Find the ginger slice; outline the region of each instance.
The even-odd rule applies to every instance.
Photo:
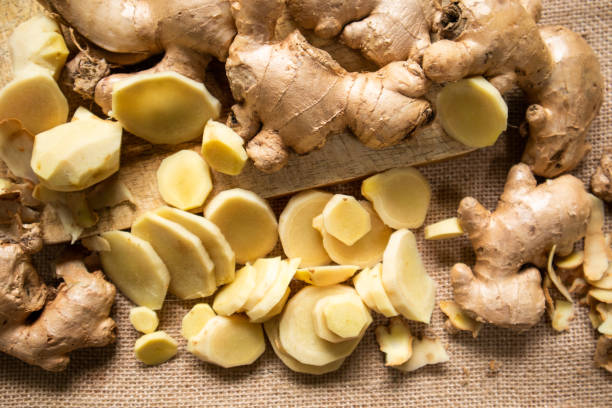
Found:
[[[0,120],[0,160],[4,162],[13,175],[27,179],[33,182],[37,182],[37,177],[30,165],[34,140],[34,136],[22,127],[21,123],[15,119]]]
[[[280,314],[283,310],[288,300],[292,290],[288,287],[282,297],[279,301],[265,316],[258,320],[258,322],[264,322],[264,323]]]
[[[278,231],[280,240],[285,254],[290,258],[301,258],[300,267],[304,268],[328,264],[331,260],[324,248],[321,235],[312,225],[312,221],[314,217],[322,213],[324,208],[328,201],[332,198],[333,194],[315,190],[310,190],[299,193],[290,199],[280,215],[278,225]]]
[[[181,225],[199,238],[209,255],[214,265],[214,269],[215,279],[217,286],[229,283],[234,280],[235,266],[235,256],[233,251],[221,231],[215,224],[203,217],[184,211],[168,207],[161,207],[153,211],[154,213],[164,218]]]
[[[448,322],[455,330],[463,330],[472,332],[472,335],[475,339],[482,327],[482,323],[475,320],[469,316],[460,308],[458,304],[452,301],[440,301],[439,304],[441,310],[448,318]]]
[[[99,252],[100,260],[105,273],[124,295],[137,305],[144,306],[157,311],[162,307],[170,281],[170,275],[166,266],[152,246],[146,241],[127,232],[121,231],[109,231],[101,235],[110,245],[110,251]]]
[[[604,217],[604,206],[603,201],[592,195],[589,195],[592,201],[591,213],[588,221],[586,235],[584,241],[584,261],[583,266],[584,274],[587,280],[596,281],[602,278],[609,265],[608,256],[608,246],[605,241],[605,237],[603,233]]]
[[[263,298],[250,308],[246,308],[246,314],[252,322],[263,322],[268,316],[274,307],[282,300],[297,269],[300,259],[291,259],[282,261],[275,280],[271,287],[267,290],[263,296]]]
[[[298,269],[294,278],[316,286],[326,286],[341,283],[352,277],[359,268],[358,266],[352,265],[328,265],[326,266],[320,266]]]
[[[598,325],[597,329],[600,333],[612,338],[612,304],[607,304],[601,303],[596,306],[596,310],[600,315],[602,323]]]
[[[461,226],[457,217],[452,217],[427,226],[425,227],[424,232],[426,240],[438,240],[452,238],[460,236],[464,234],[463,228]]]
[[[343,265],[355,265],[363,268],[372,266],[381,261],[384,250],[392,231],[390,228],[385,225],[374,211],[370,203],[366,201],[358,201],[370,213],[371,225],[371,230],[362,238],[349,247],[329,234],[323,226],[322,218],[313,218],[313,227],[321,232],[323,240],[323,246],[330,257],[335,263]]]
[[[612,262],[611,262],[605,272],[602,278],[596,281],[594,281],[587,279],[587,282],[591,285],[597,288],[602,289],[606,289],[611,290],[612,288]]]
[[[233,281],[222,288],[216,295],[212,306],[217,314],[227,316],[231,315],[241,310],[255,287],[257,283],[255,279],[257,271],[252,265],[247,264],[237,272]]]
[[[130,309],[129,318],[130,322],[135,329],[140,332],[145,334],[152,333],[157,329],[159,323],[159,319],[157,315],[154,311],[147,307],[141,306]]]
[[[209,320],[200,332],[189,339],[188,350],[201,360],[227,368],[252,364],[265,350],[265,342],[261,325],[250,322],[240,316],[215,316]]]
[[[315,332],[322,339],[335,343],[341,342],[363,336],[363,334],[372,321],[372,318],[357,293],[329,296],[319,300],[316,304],[312,312]]]
[[[137,359],[147,365],[156,365],[164,363],[176,355],[178,347],[177,341],[163,331],[158,331],[149,334],[145,334],[136,341],[134,348],[135,355]]]
[[[570,321],[574,319],[574,307],[572,302],[561,300],[556,300],[554,309],[551,311],[550,316],[553,329],[557,331],[564,331],[569,329],[569,325]]]
[[[216,195],[207,205],[204,212],[205,217],[217,225],[228,241],[235,254],[237,263],[244,264],[265,256],[275,247],[278,238],[276,217],[267,201],[250,191],[238,188],[226,190]]]
[[[110,251],[111,249],[110,243],[105,239],[98,235],[86,237],[81,239],[81,245],[87,249],[91,251],[96,252]]]
[[[192,307],[188,313],[183,317],[181,327],[181,335],[187,340],[198,334],[203,329],[207,322],[215,316],[215,313],[207,303],[198,303]]]
[[[373,205],[376,212],[385,224],[394,229],[409,228],[419,228],[425,220],[431,197],[431,190],[427,180],[416,168],[408,167],[388,170],[365,179],[362,183],[361,192]]]
[[[117,119],[126,130],[154,144],[176,144],[192,140],[202,135],[205,124],[210,119],[215,119],[220,115],[221,104],[215,97],[210,94],[204,85],[175,72],[168,71],[155,73],[144,73],[131,76],[114,84],[112,94],[112,116]]]
[[[558,268],[568,270],[574,269],[579,267],[583,264],[584,258],[584,251],[575,251],[569,255],[556,260],[555,259],[555,264]]]
[[[280,257],[273,258],[259,258],[253,265],[255,272],[255,286],[250,293],[246,301],[240,310],[249,310],[262,300],[267,292],[274,284],[277,280],[282,268],[282,262]]]
[[[193,299],[212,295],[216,289],[214,270],[214,265],[199,238],[180,225],[159,216],[151,212],[142,215],[132,224],[132,234],[149,242],[167,266],[171,278],[168,291],[181,299]]]
[[[412,345],[414,339],[407,325],[398,316],[391,319],[388,327],[382,326],[378,326],[375,331],[376,339],[381,351],[385,354],[385,366],[398,366],[407,362],[411,357],[413,352]]]
[[[366,305],[375,311],[387,317],[397,316],[399,314],[392,304],[387,294],[384,289],[382,281],[382,264],[380,263],[370,269],[365,269],[358,274],[353,280],[355,288]]]
[[[364,209],[354,197],[340,194],[336,194],[328,201],[323,210],[322,214],[323,226],[328,234],[337,239],[345,245],[351,246],[371,230],[371,222],[369,213]]]
[[[396,368],[402,371],[414,371],[426,365],[437,364],[446,362],[450,359],[445,349],[438,339],[433,339],[425,337],[423,339],[414,339],[412,346],[412,355],[406,363],[395,367]]]
[[[612,304],[612,290],[595,288],[596,289],[591,289],[588,293],[588,295],[600,301],[608,304]]]
[[[239,175],[248,159],[247,153],[243,146],[244,144],[244,139],[226,125],[209,119],[204,129],[202,145],[201,151],[202,155],[211,168],[218,172],[230,175]]]
[[[441,90],[437,97],[436,105],[438,116],[443,127],[447,134],[467,146],[474,147],[483,147],[493,145],[501,134],[507,128],[508,110],[506,103],[498,90],[483,77],[472,77],[449,83]]]
[[[165,202],[182,210],[188,210],[202,206],[213,187],[208,166],[202,157],[197,153],[191,150],[181,150],[169,156],[162,160],[157,171],[157,181],[159,193]]]
[[[573,299],[572,299],[571,295],[561,280],[556,273],[553,266],[553,262],[554,254],[556,250],[556,245],[553,245],[548,257],[547,268],[548,276],[552,282],[562,295],[571,303],[573,303]]]
[[[411,231],[403,229],[397,231],[392,234],[383,256],[382,279],[384,288],[395,309],[405,317],[411,320],[419,321],[428,324],[435,304],[436,284],[426,271],[417,248],[415,236]]]

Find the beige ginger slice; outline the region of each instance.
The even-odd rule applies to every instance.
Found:
[[[81,239],[81,245],[87,249],[93,252],[97,252],[110,251],[111,249],[110,243],[105,239],[98,235],[95,235],[87,237]]]
[[[411,231],[404,229],[396,231],[392,234],[383,256],[382,279],[384,288],[395,309],[406,318],[428,324],[435,304],[435,297],[436,285],[432,278],[427,274],[417,247],[415,236]]]
[[[330,296],[320,299],[316,304],[312,312],[315,332],[321,338],[333,343],[337,343],[361,337],[372,321],[370,314],[357,293]]]
[[[602,200],[592,195],[590,195],[592,201],[591,212],[587,226],[586,235],[584,241],[584,261],[583,266],[584,274],[587,280],[596,281],[602,278],[608,267],[608,246],[605,241],[605,237],[603,232],[604,218],[604,205]]]
[[[508,110],[506,103],[498,90],[483,77],[472,77],[449,83],[441,90],[437,97],[436,105],[438,116],[443,127],[447,134],[467,146],[474,147],[483,147],[493,145],[501,134],[507,128]]]
[[[276,282],[283,267],[282,262],[280,257],[276,257],[272,258],[260,258],[252,265],[255,270],[255,286],[250,293],[240,310],[245,311],[251,309],[264,298],[265,295]]]
[[[151,309],[144,306],[140,306],[130,309],[129,318],[130,322],[135,329],[140,332],[145,334],[152,333],[157,329],[159,323],[159,319],[156,313]]]
[[[406,363],[411,357],[413,352],[412,345],[414,339],[407,325],[398,316],[391,319],[388,327],[382,326],[378,326],[375,331],[376,339],[381,351],[385,354],[385,365],[394,367]]]
[[[27,179],[33,182],[37,182],[37,177],[30,165],[34,141],[34,136],[22,127],[21,123],[15,119],[8,119],[0,121],[0,160],[4,162],[13,175]]]
[[[248,159],[247,153],[243,146],[245,140],[241,137],[229,127],[219,122],[209,120],[204,129],[201,152],[204,158],[211,168],[218,172],[230,175],[239,175]]]
[[[126,130],[154,144],[177,144],[201,137],[206,122],[210,119],[215,119],[220,115],[221,104],[215,97],[210,94],[203,84],[195,81],[175,72],[167,71],[155,73],[145,73],[131,76],[114,84],[112,94],[112,116],[117,119]]]
[[[278,238],[276,217],[267,201],[250,191],[238,188],[223,191],[212,198],[206,207],[204,213],[205,217],[217,225],[228,241],[235,254],[237,263],[244,264],[265,256],[275,247]]]
[[[572,302],[561,300],[556,300],[554,309],[550,313],[550,315],[552,326],[555,331],[564,331],[569,330],[569,326],[570,322],[574,317],[574,307]]]
[[[598,325],[597,329],[600,333],[612,338],[612,304],[601,303],[596,306],[595,310],[599,313],[601,320],[601,324]]]
[[[588,295],[596,299],[601,302],[609,304],[612,304],[612,290],[595,288],[593,289],[589,290]]]
[[[612,263],[611,261],[602,278],[596,281],[588,280],[587,278],[587,282],[591,285],[597,288],[611,290],[612,288]]]
[[[353,278],[353,283],[355,288],[366,305],[376,312],[388,317],[396,316],[399,314],[392,304],[383,286],[382,279],[382,264],[380,263],[371,268],[366,268]]]
[[[412,355],[408,361],[400,366],[396,366],[397,369],[408,372],[410,371],[414,371],[426,365],[438,364],[446,362],[450,359],[444,347],[438,339],[434,339],[425,337],[421,339],[415,339],[413,342],[413,350]]]
[[[251,307],[246,309],[246,314],[252,322],[263,322],[266,318],[270,316],[270,313],[275,306],[281,302],[297,269],[300,259],[291,259],[282,261],[276,279],[269,289],[266,291],[261,300]]]
[[[583,264],[584,258],[584,251],[574,251],[569,255],[556,260],[555,261],[556,266],[561,269],[568,270],[574,269],[579,267]]]
[[[252,265],[247,264],[237,272],[233,281],[222,288],[216,295],[212,306],[217,314],[227,316],[232,315],[242,309],[256,285],[256,277],[257,271]]]
[[[455,330],[461,330],[470,331],[475,339],[476,338],[483,325],[466,314],[455,301],[440,301],[439,304],[441,310],[448,318],[448,322]]]
[[[329,193],[315,190],[308,190],[295,195],[290,199],[280,215],[278,225],[278,230],[279,236],[284,252],[290,258],[301,258],[300,267],[304,268],[308,267],[319,266],[328,264],[331,260],[324,247],[320,232],[313,228],[312,223],[314,217],[322,213],[325,206],[333,195]]]
[[[203,329],[207,322],[215,316],[215,313],[207,303],[198,303],[192,307],[188,313],[183,317],[181,325],[181,335],[187,340],[198,334]]]
[[[302,268],[297,270],[295,277],[297,279],[316,286],[326,286],[341,283],[352,277],[359,268],[357,265],[327,265],[325,266],[319,266],[307,268]]]
[[[102,238],[108,242],[111,250],[98,253],[105,273],[124,295],[137,305],[144,306],[154,310],[161,310],[170,281],[170,275],[166,266],[152,246],[146,241],[127,232],[121,231],[111,231],[101,234]]]
[[[167,266],[171,277],[168,291],[181,299],[193,299],[212,295],[216,289],[213,263],[198,237],[180,225],[159,216],[151,212],[142,215],[132,224],[132,234],[149,242]]]
[[[135,355],[138,360],[148,365],[156,365],[164,363],[176,355],[178,347],[177,341],[163,331],[157,331],[152,333],[146,334],[139,338],[136,342],[134,348]]]
[[[371,222],[369,213],[359,203],[354,197],[341,194],[335,194],[327,203],[324,208],[322,213],[323,227],[328,234],[337,239],[345,245],[350,246],[366,235],[371,230]]]
[[[361,192],[373,205],[376,212],[385,224],[394,229],[409,228],[419,228],[425,220],[431,197],[431,189],[426,178],[415,168],[408,167],[388,170],[365,179],[362,183]]]
[[[288,300],[292,290],[288,287],[282,297],[276,305],[263,317],[258,320],[258,322],[264,322],[264,323],[280,314],[283,310]]]
[[[252,364],[265,350],[265,341],[261,324],[252,323],[242,317],[236,316],[215,316],[208,321],[200,332],[189,339],[188,344],[188,350],[201,360],[227,368]]]
[[[162,160],[157,171],[157,181],[159,193],[164,201],[169,204],[180,209],[185,210],[193,209],[202,206],[213,187],[208,166],[204,160],[197,152],[190,150],[181,150]]]
[[[452,217],[427,226],[425,227],[424,231],[425,239],[430,240],[438,240],[452,238],[460,236],[464,234],[463,228],[461,226],[457,217]]]

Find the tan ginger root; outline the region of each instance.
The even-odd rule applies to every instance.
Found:
[[[429,102],[418,98],[426,92],[426,82],[419,64],[411,62],[395,62],[373,73],[349,73],[333,60],[329,54],[310,45],[299,32],[295,31],[281,41],[274,40],[274,22],[280,13],[281,1],[245,1],[233,0],[232,7],[239,33],[232,44],[226,67],[232,93],[238,104],[233,106],[227,124],[248,141],[247,153],[253,160],[256,167],[267,172],[277,171],[287,163],[289,147],[301,155],[323,146],[328,136],[349,128],[362,143],[372,148],[381,148],[398,143],[431,117]]]
[[[451,272],[451,281],[455,300],[461,308],[476,316],[477,320],[508,328],[525,329],[537,324],[544,310],[544,298],[538,269],[546,266],[550,248],[555,245],[560,256],[569,254],[573,249],[573,244],[585,235],[591,207],[591,199],[581,182],[573,176],[566,175],[539,185],[526,164],[517,164],[510,170],[504,191],[495,212],[491,213],[473,198],[467,197],[461,201],[458,212],[461,225],[467,233],[477,253],[477,260],[473,271],[465,264],[455,264]],[[536,266],[519,272],[520,267],[528,263]]]
[[[602,155],[599,167],[596,170],[591,180],[591,188],[594,194],[596,195],[606,202],[612,202],[612,149],[609,149]]]

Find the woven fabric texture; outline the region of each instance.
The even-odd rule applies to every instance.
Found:
[[[111,314],[118,326],[116,343],[107,347],[74,352],[68,369],[60,373],[51,373],[27,365],[7,355],[0,355],[0,407],[88,407],[211,406],[250,407],[297,406],[301,407],[370,406],[575,407],[612,407],[612,375],[593,365],[596,336],[588,320],[586,308],[580,306],[568,332],[554,333],[547,317],[529,331],[521,333],[486,326],[476,340],[468,333],[450,335],[443,329],[444,317],[436,307],[430,326],[410,323],[414,333],[437,336],[448,348],[450,363],[428,366],[412,373],[404,373],[385,367],[374,336],[374,327],[386,321],[378,316],[356,351],[337,372],[320,377],[297,374],[286,368],[269,347],[256,363],[248,367],[224,369],[201,362],[186,351],[186,344],[180,335],[180,320],[195,302],[182,301],[170,296],[160,314],[160,328],[180,341],[179,355],[165,364],[147,368],[134,358],[132,349],[138,334],[129,324],[128,313],[132,304],[119,294]],[[517,100],[511,103],[509,132],[493,146],[451,161],[430,165],[420,168],[431,184],[433,196],[426,224],[454,216],[461,197],[471,195],[493,210],[509,168],[520,160],[524,143],[517,131],[526,105]],[[612,145],[612,6],[609,0],[546,0],[542,23],[565,25],[583,35],[598,54],[607,83],[605,103],[588,133],[594,149],[573,174],[588,183],[604,147]],[[437,301],[452,298],[448,277],[451,266],[458,261],[474,263],[473,250],[465,238],[425,243],[421,227],[416,233],[427,270],[437,283]],[[60,248],[50,247],[37,257],[38,267],[45,276],[52,277],[49,264]],[[329,191],[359,195],[360,181],[329,187]],[[278,199],[271,202],[278,214],[287,199]],[[8,65],[5,53],[0,55],[3,68]],[[609,215],[606,219],[606,231],[612,229]],[[5,4],[10,0],[0,0],[0,15]]]

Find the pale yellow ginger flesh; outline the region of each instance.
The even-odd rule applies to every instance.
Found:
[[[501,134],[507,128],[508,110],[506,103],[498,90],[482,76],[462,79],[445,85],[438,95],[436,103],[438,116],[443,127],[447,134],[467,146],[474,147],[483,147],[493,145]]]
[[[237,263],[244,264],[265,256],[275,247],[278,237],[276,217],[267,201],[250,191],[238,188],[222,191],[211,199],[204,211],[205,217],[217,225],[228,241],[235,254]]]
[[[593,286],[600,289],[612,289],[612,262],[611,262],[608,267],[602,278],[596,281],[587,280],[588,283]]]
[[[247,264],[237,272],[233,281],[222,288],[216,295],[212,306],[216,313],[220,315],[228,316],[238,312],[243,307],[252,291],[255,287],[256,283],[255,279],[257,271],[252,265]]]
[[[427,274],[417,247],[415,236],[411,231],[404,229],[396,231],[392,234],[383,256],[382,280],[385,290],[395,309],[406,318],[428,324],[435,304],[435,297],[436,285],[432,278]]]
[[[210,94],[203,84],[195,81],[175,72],[165,72],[137,74],[114,84],[112,94],[112,116],[117,119],[126,130],[154,144],[177,144],[201,137],[206,122],[210,119],[215,119],[220,115],[221,104],[215,97]]]
[[[330,257],[335,263],[343,265],[355,265],[363,268],[373,266],[382,260],[382,256],[392,230],[384,224],[375,212],[369,202],[365,201],[360,201],[361,206],[368,211],[370,215],[371,225],[371,230],[362,238],[350,246],[346,245],[329,234],[323,227],[322,216],[313,218],[313,227],[319,230],[323,239],[323,246]]]
[[[290,258],[301,258],[300,267],[304,268],[329,264],[331,260],[324,247],[321,235],[312,225],[313,218],[322,213],[325,206],[332,197],[330,193],[314,190],[308,190],[295,195],[290,199],[280,215],[278,223],[278,231],[280,240],[285,254]]]
[[[197,152],[190,150],[181,150],[169,156],[162,160],[157,171],[157,181],[159,193],[164,201],[169,204],[180,209],[185,210],[193,209],[202,206],[213,187],[208,166],[204,160]]]
[[[213,263],[199,238],[180,225],[150,212],[142,215],[132,224],[132,234],[150,243],[167,267],[170,274],[169,292],[182,299],[193,299],[212,295],[215,291],[216,287]]]
[[[599,314],[601,319],[601,323],[597,327],[598,332],[605,335],[609,337],[612,336],[612,304],[607,304],[601,303],[596,306],[596,310]]]
[[[381,351],[385,354],[385,365],[394,367],[404,364],[411,358],[413,351],[412,349],[413,337],[407,325],[403,322],[401,318],[395,317],[391,319],[388,327],[382,326],[378,326],[375,331],[376,339]]]
[[[352,277],[359,268],[358,266],[352,265],[329,265],[325,266],[318,266],[307,268],[298,269],[294,278],[316,286],[326,286],[341,283]]]
[[[556,245],[553,245],[548,258],[547,269],[548,276],[551,281],[563,296],[571,303],[574,303],[570,293],[561,280],[554,269],[553,264],[553,260],[556,249]]]
[[[119,170],[122,129],[119,123],[94,117],[90,117],[63,124],[41,133],[37,134],[34,142],[31,161],[31,167],[38,177],[42,185],[52,190],[67,192],[83,190],[109,177]]]
[[[428,181],[417,169],[410,167],[406,168],[396,168],[377,174],[362,181],[361,192],[373,205],[376,212],[385,224],[393,229],[412,228],[419,228],[425,220],[431,197],[431,191]]]
[[[561,300],[556,300],[554,309],[550,313],[550,315],[552,326],[555,331],[564,331],[569,330],[569,326],[570,322],[574,317],[574,306],[572,302]]]
[[[446,362],[450,359],[443,345],[439,341],[438,339],[433,339],[425,337],[422,339],[414,339],[412,347],[413,349],[411,358],[404,364],[394,367],[402,371],[414,371],[426,365],[438,364]]]
[[[209,119],[204,129],[201,152],[204,158],[211,168],[218,172],[230,175],[239,175],[248,159],[247,153],[243,146],[244,144],[244,139],[226,125]]]
[[[164,363],[176,355],[178,347],[177,341],[163,331],[157,331],[152,333],[146,334],[139,338],[136,342],[134,348],[135,355],[138,360],[147,365],[156,365]]]
[[[198,303],[192,307],[188,313],[183,317],[181,325],[181,335],[187,340],[198,334],[203,329],[207,322],[215,316],[215,313],[208,303]]]
[[[130,309],[129,318],[130,322],[135,329],[140,332],[145,334],[152,333],[157,329],[159,323],[159,319],[156,313],[151,308],[141,306]]]
[[[199,238],[214,264],[214,269],[215,279],[217,286],[229,283],[234,280],[235,268],[235,257],[234,253],[222,232],[215,224],[203,217],[184,211],[168,207],[161,207],[153,211],[155,214],[178,224],[179,224]]]
[[[367,268],[357,274],[353,280],[353,284],[359,295],[367,306],[376,312],[388,317],[396,316],[399,314],[392,304],[383,286],[382,279],[382,264],[380,263],[371,268]]]
[[[265,342],[261,325],[250,322],[240,316],[215,316],[209,320],[200,332],[189,339],[188,350],[201,360],[227,368],[252,364],[265,350]]]
[[[110,242],[98,235],[87,237],[81,239],[81,245],[87,249],[93,252],[97,252],[110,251],[111,249]]]
[[[589,296],[596,299],[601,302],[609,304],[612,304],[612,290],[595,288],[596,289],[591,289],[588,293]]]
[[[282,300],[297,269],[300,259],[292,259],[282,261],[275,281],[265,293],[261,300],[251,307],[246,310],[246,314],[252,322],[261,322],[270,317],[272,311]]]
[[[554,262],[557,267],[561,269],[569,270],[574,269],[579,267],[583,264],[584,258],[584,251],[575,251],[569,255],[556,260]]]
[[[273,258],[259,258],[253,265],[255,272],[254,281],[255,279],[255,285],[249,294],[247,299],[244,303],[240,310],[244,311],[251,309],[264,298],[265,294],[267,293],[277,280],[281,272],[283,265],[280,257]]]
[[[584,241],[584,261],[583,266],[584,274],[587,280],[596,281],[602,278],[608,267],[608,246],[605,241],[605,237],[603,232],[604,218],[604,205],[602,200],[590,194],[592,202],[591,213],[587,226],[586,235]]]
[[[325,206],[322,213],[323,219],[323,227],[328,234],[337,239],[344,244],[348,246],[352,245],[367,234],[371,229],[371,222],[369,213],[364,209],[354,197],[340,194],[335,194]]]
[[[99,255],[104,272],[125,296],[139,306],[145,306],[154,310],[161,310],[170,281],[170,275],[165,264],[150,244],[146,241],[127,232],[121,231],[110,231],[101,235],[110,245],[110,251],[99,252]]]
[[[461,330],[470,331],[475,339],[476,338],[483,325],[469,316],[460,308],[458,304],[452,301],[440,301],[439,304],[441,310],[448,318],[448,322],[455,330]]]
[[[315,331],[320,338],[335,343],[361,337],[372,321],[370,314],[358,295],[355,293],[342,295],[330,296],[318,301],[313,310],[313,318]]]
[[[427,226],[426,226],[424,230],[425,240],[438,240],[458,237],[464,234],[464,232],[461,226],[457,217],[452,217]]]
[[[282,312],[288,300],[292,290],[288,287],[280,300],[264,317],[260,318],[257,322],[265,322],[276,317]]]
[[[24,129],[19,121],[15,119],[7,119],[0,121],[0,160],[4,162],[13,175],[35,182],[37,178],[30,165],[34,141],[34,137],[31,133]]]

